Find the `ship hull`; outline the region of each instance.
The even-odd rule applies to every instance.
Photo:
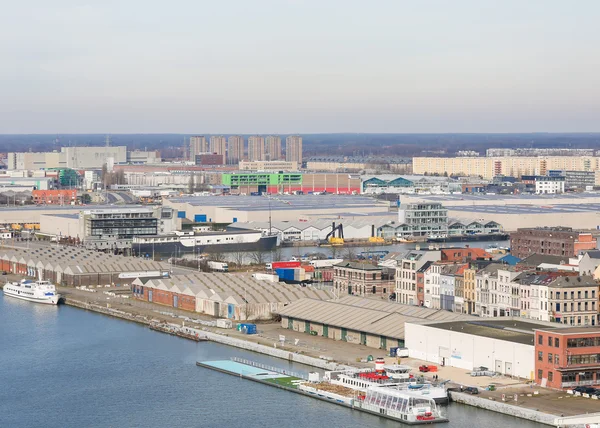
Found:
[[[508,234],[480,234],[478,235],[468,235],[450,236],[442,238],[428,238],[426,242],[465,242],[488,241],[502,241],[510,239]]]
[[[57,305],[60,299],[60,295],[55,295],[50,298],[42,298],[30,297],[17,294],[4,290],[4,295],[10,297],[18,299],[32,302],[41,304],[52,305]]]
[[[261,237],[258,241],[253,242],[243,242],[239,243],[235,242],[219,244],[213,244],[190,246],[186,246],[179,242],[138,243],[132,244],[132,250],[135,255],[148,256],[153,256],[180,257],[186,255],[198,255],[204,253],[246,252],[259,251],[263,251],[268,252],[274,250],[277,246],[278,236]]]

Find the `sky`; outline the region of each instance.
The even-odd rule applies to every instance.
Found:
[[[0,133],[307,133],[362,132],[368,133],[509,132],[600,132],[600,2],[596,0],[561,1],[547,0],[220,0],[135,0],[103,1],[48,0],[6,1],[2,2],[0,17]]]

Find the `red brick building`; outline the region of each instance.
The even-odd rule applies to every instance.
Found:
[[[68,205],[73,204],[77,202],[77,190],[73,189],[63,189],[59,190],[32,190],[33,203],[37,204],[60,205]]]
[[[519,228],[517,231],[510,234],[511,248],[511,254],[516,257],[523,259],[533,254],[538,254],[571,257],[577,256],[581,250],[592,250],[597,248],[597,240],[589,233],[580,232],[568,227],[541,227],[539,228]]]
[[[535,379],[537,384],[557,389],[567,389],[579,386],[600,386],[600,328],[594,327],[574,327],[566,328],[535,331]]]
[[[480,260],[483,261],[488,261],[492,260],[493,256],[481,248],[472,248],[468,246],[462,248],[449,248],[441,249],[441,262],[452,262],[463,263]]]

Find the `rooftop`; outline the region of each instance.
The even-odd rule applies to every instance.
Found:
[[[368,271],[378,271],[382,269],[382,267],[367,263],[363,263],[348,261],[344,261],[339,263],[333,266],[338,267],[348,268],[352,269]]]
[[[600,335],[600,327],[566,327],[559,330],[548,329],[546,328],[537,329],[537,331],[546,332],[550,332],[556,334],[564,335],[577,334],[587,334]]]
[[[530,345],[534,345],[534,331],[541,329],[552,330],[556,328],[560,328],[560,325],[552,327],[546,324],[512,319],[506,320],[492,319],[488,319],[484,321],[457,321],[427,324],[428,327],[436,328],[449,331],[452,331],[511,342]]]

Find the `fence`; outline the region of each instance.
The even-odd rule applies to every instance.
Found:
[[[231,360],[248,366],[259,368],[266,371],[273,372],[281,374],[285,374],[287,376],[296,377],[304,380],[308,380],[307,375],[301,373],[284,370],[283,369],[268,365],[249,360],[244,359],[236,357],[232,357]]]

